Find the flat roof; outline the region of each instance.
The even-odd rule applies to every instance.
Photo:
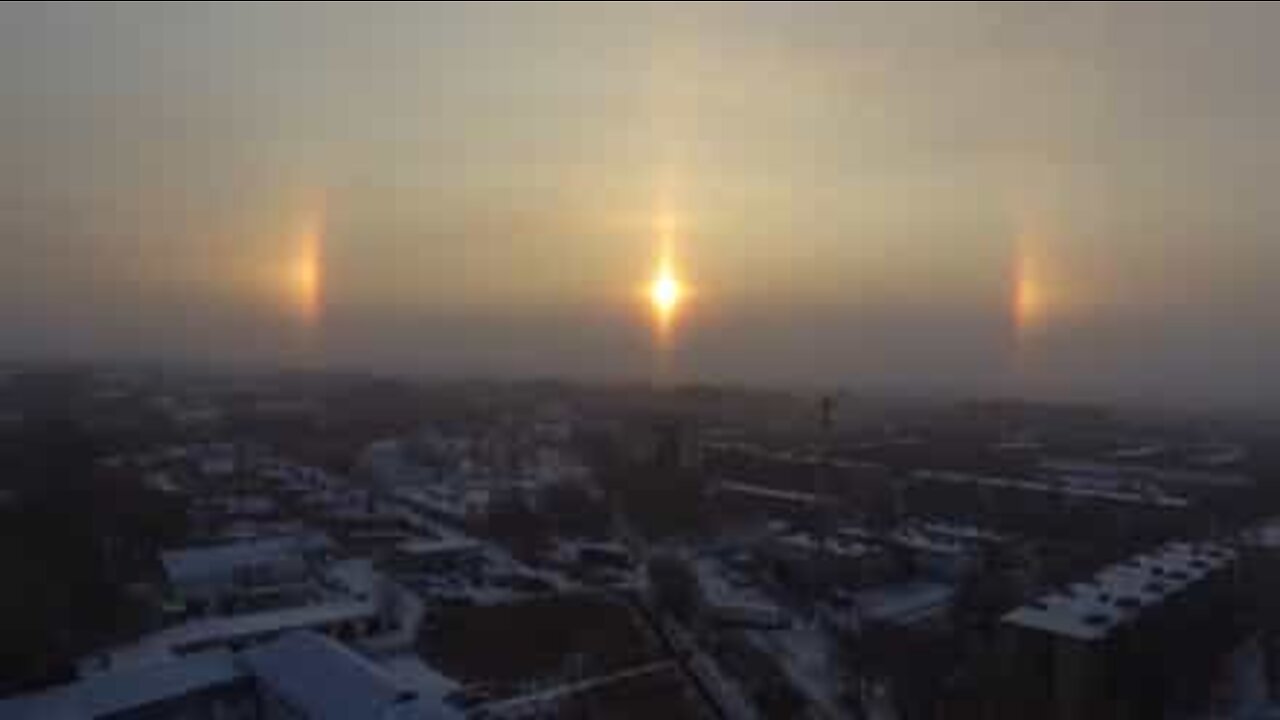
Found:
[[[110,654],[113,661],[127,666],[172,656],[179,650],[208,643],[218,644],[285,631],[320,627],[348,621],[366,619],[377,614],[377,605],[371,600],[359,601],[350,600],[333,602],[274,611],[226,617],[199,619],[159,631],[141,639],[136,643],[113,650]]]
[[[403,718],[443,720],[460,717],[459,713],[444,703],[442,698],[421,695],[414,687],[346,647],[327,637],[311,632],[298,632],[286,635],[268,644],[245,651],[242,656],[245,663],[259,680],[287,705],[313,720],[346,720],[350,718]]]
[[[1136,619],[1148,608],[1158,604],[1198,582],[1214,571],[1233,564],[1237,553],[1228,547],[1213,543],[1196,544],[1183,542],[1173,542],[1102,569],[1091,578],[1046,595],[1005,615],[1002,621],[1018,626],[1084,641],[1103,639],[1116,629]]]
[[[833,555],[853,558],[861,557],[873,552],[873,548],[863,543],[838,534],[819,539],[806,532],[793,532],[782,536],[778,540],[779,544],[801,550],[816,552],[825,552]]]
[[[780,489],[767,486],[735,482],[722,482],[719,487],[721,491],[735,493],[763,498],[803,504],[815,504],[819,498],[813,493]]]
[[[437,539],[419,538],[412,538],[399,543],[396,547],[397,551],[410,555],[425,556],[470,551],[482,548],[482,544],[473,539],[461,537],[446,537]]]
[[[910,625],[929,618],[947,608],[955,594],[955,588],[945,584],[921,581],[879,587],[858,592],[854,595],[861,613],[869,619],[901,625]]]
[[[972,484],[990,487],[1000,487],[1040,493],[1055,493],[1073,497],[1099,499],[1128,504],[1141,504],[1169,508],[1185,508],[1191,504],[1187,499],[1152,490],[1147,492],[1102,489],[1097,487],[1060,478],[1052,482],[979,475],[955,471],[923,469],[913,472],[912,477],[916,479],[957,484]]]
[[[193,547],[168,550],[161,553],[161,561],[170,582],[178,583],[199,581],[232,573],[237,568],[245,566],[297,560],[303,550],[325,546],[329,541],[320,534],[303,534],[245,540],[205,547]]]
[[[84,720],[108,716],[145,707],[206,689],[230,684],[242,677],[231,652],[224,649],[216,649],[160,662],[89,676],[76,682],[41,693],[0,701],[0,716],[9,720]]]

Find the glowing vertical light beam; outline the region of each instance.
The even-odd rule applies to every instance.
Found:
[[[324,279],[323,252],[324,230],[320,212],[316,214],[305,223],[297,237],[293,258],[289,266],[288,288],[292,304],[304,324],[312,328],[320,322],[324,303]]]
[[[658,342],[661,350],[668,349],[671,343],[676,317],[687,295],[687,290],[677,271],[674,256],[674,222],[668,214],[660,215],[657,223],[659,235],[659,253],[657,263],[652,276],[646,288],[647,299],[653,315]]]
[[[1016,242],[1013,260],[1010,306],[1010,313],[1015,340],[1019,342],[1025,340],[1026,336],[1044,324],[1047,310],[1047,291],[1043,274],[1043,269],[1037,261],[1031,239],[1023,235]]]

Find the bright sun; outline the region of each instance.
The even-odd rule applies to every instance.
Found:
[[[679,305],[683,292],[682,286],[668,266],[660,269],[657,275],[652,282],[649,289],[650,300],[656,312],[663,318],[669,318]]]

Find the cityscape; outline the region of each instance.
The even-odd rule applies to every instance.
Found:
[[[706,386],[584,385],[556,382],[436,382],[307,373],[233,374],[155,369],[13,368],[0,386],[8,479],[3,500],[6,564],[19,593],[8,600],[2,717],[326,718],[764,717],[1259,717],[1280,689],[1276,564],[1280,562],[1280,494],[1263,480],[1276,466],[1275,427],[1017,401],[898,402],[844,393],[818,396]]]
[[[1280,2],[6,2],[0,11],[0,720],[1280,720],[1280,317],[1277,313]]]

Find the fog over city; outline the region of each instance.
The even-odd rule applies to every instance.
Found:
[[[1280,265],[1273,183],[1280,151],[1269,135],[1280,117],[1273,32],[1280,11],[1265,3],[895,4],[268,4],[5,4],[0,17],[0,279],[0,355],[11,358],[147,359],[315,367],[357,367],[408,373],[625,379],[699,381],[845,384],[857,387],[1160,402],[1254,404],[1276,396],[1257,387],[1280,358],[1272,269]],[[664,360],[655,360],[651,313],[640,297],[665,244],[687,289]]]

